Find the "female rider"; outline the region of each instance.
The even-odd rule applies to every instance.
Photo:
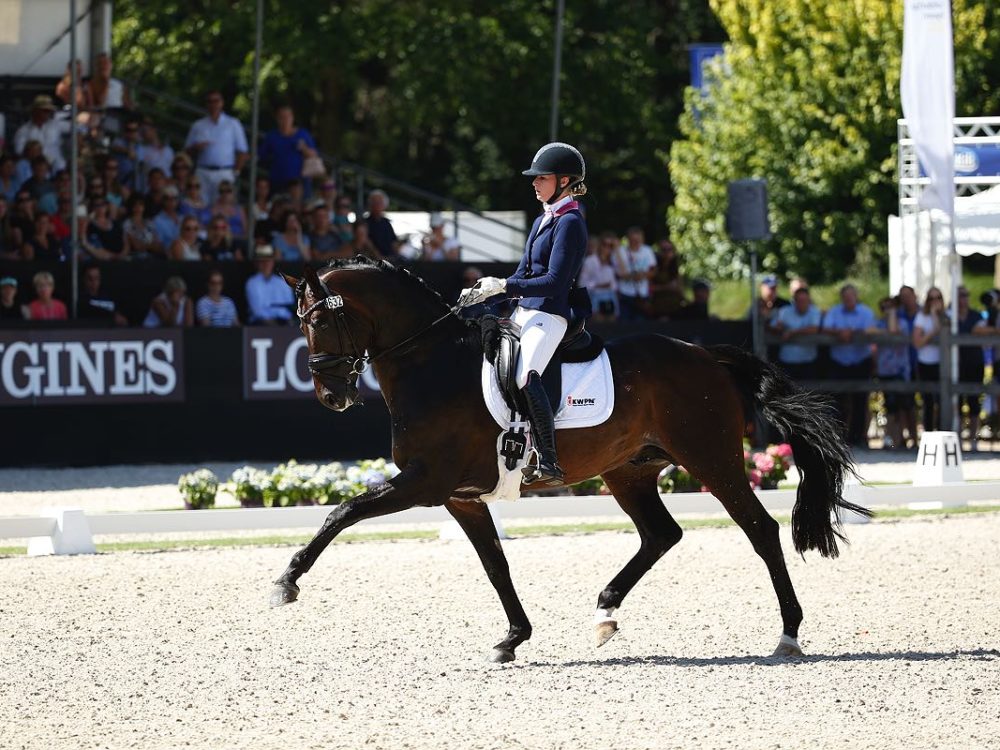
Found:
[[[508,279],[482,278],[473,289],[464,292],[459,305],[468,306],[501,295],[519,300],[511,319],[521,327],[521,352],[515,380],[523,393],[539,456],[537,468],[525,469],[526,483],[560,484],[564,474],[557,460],[552,410],[540,377],[566,333],[569,319],[590,316],[589,304],[579,305],[580,295],[572,295],[587,251],[587,228],[574,197],[586,194],[584,159],[577,149],[565,143],[549,143],[536,153],[530,167],[522,173],[534,177],[532,184],[544,211],[534,222],[527,240],[524,255],[516,272]]]

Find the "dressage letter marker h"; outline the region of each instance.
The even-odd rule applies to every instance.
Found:
[[[958,433],[942,431],[929,431],[922,434],[913,480],[914,486],[930,486],[963,481],[962,458]]]

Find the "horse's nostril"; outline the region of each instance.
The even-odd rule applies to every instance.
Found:
[[[323,400],[326,404],[331,407],[336,407],[337,405],[336,400],[333,394],[329,392],[324,394]]]

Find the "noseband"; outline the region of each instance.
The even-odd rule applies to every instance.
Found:
[[[343,296],[333,293],[320,277],[319,284],[325,296],[317,300],[305,310],[296,315],[313,330],[328,330],[328,324],[323,318],[307,320],[317,311],[329,310],[334,312],[334,323],[337,334],[339,348],[343,351],[344,333],[351,346],[352,354],[310,354],[307,360],[308,368],[313,375],[327,375],[342,380],[349,385],[357,385],[351,381],[364,372],[371,363],[408,344],[456,312],[452,307],[443,315],[413,335],[374,356],[370,356],[357,346],[347,322],[347,317]],[[349,369],[346,375],[341,372],[332,372],[338,369],[343,371],[349,365]]]

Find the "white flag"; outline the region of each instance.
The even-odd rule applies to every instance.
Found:
[[[921,208],[939,208],[952,217],[954,213],[954,160],[953,123],[955,107],[953,34],[950,0],[905,0],[901,93],[903,113],[920,162],[931,183],[922,192],[920,203]]]

